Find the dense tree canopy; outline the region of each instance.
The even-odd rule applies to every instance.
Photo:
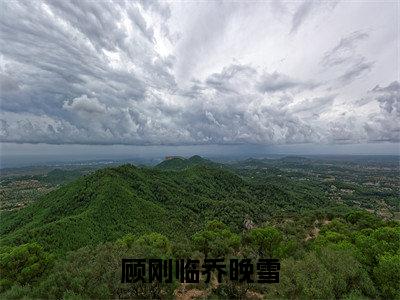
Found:
[[[101,170],[63,186],[24,209],[1,213],[0,284],[2,298],[80,298],[173,298],[179,289],[196,288],[209,297],[246,297],[252,293],[258,293],[270,298],[388,298],[393,299],[400,298],[400,226],[398,221],[385,220],[363,210],[356,210],[343,205],[331,204],[320,187],[304,184],[302,191],[296,182],[283,188],[276,183],[249,180],[219,166],[203,165],[195,157],[193,164],[179,163],[177,170],[164,165],[154,169],[136,167],[129,165]],[[183,287],[176,279],[172,283],[134,284],[121,284],[121,259],[126,257],[149,258],[194,258],[203,263],[205,258],[232,257],[257,259],[262,258],[280,258],[280,284],[243,284],[224,280],[219,284]]]

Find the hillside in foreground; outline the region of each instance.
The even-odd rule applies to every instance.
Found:
[[[323,199],[303,199],[297,195],[285,192],[272,184],[254,185],[223,169],[200,165],[192,166],[180,171],[168,171],[145,168],[138,168],[131,165],[126,165],[118,167],[100,170],[90,175],[85,176],[46,195],[33,204],[23,209],[10,212],[3,212],[1,218],[1,244],[20,244],[32,241],[38,241],[49,249],[62,251],[73,250],[89,244],[95,244],[116,239],[127,233],[142,234],[148,232],[158,232],[171,237],[184,239],[200,228],[208,220],[221,220],[235,230],[240,231],[246,218],[256,223],[263,223],[273,214],[279,211],[314,207],[323,203]]]

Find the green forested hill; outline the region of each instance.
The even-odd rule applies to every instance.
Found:
[[[240,163],[241,167],[226,167],[195,156],[180,162],[172,159],[153,168],[140,168],[130,165],[102,169],[59,187],[28,206],[19,210],[0,212],[0,299],[115,299],[120,298],[147,299],[171,299],[179,295],[198,293],[208,299],[253,298],[257,293],[258,297],[292,299],[399,299],[400,237],[399,222],[353,208],[339,202],[332,182],[314,180],[315,168],[309,173],[300,172],[304,166],[284,162],[285,172],[275,166],[275,162],[250,160]],[[207,256],[249,258],[255,261],[264,257],[278,258],[281,262],[281,284],[245,284],[224,279],[220,284],[185,285],[174,279],[173,283],[151,284],[145,283],[121,284],[120,261],[124,257],[149,258],[195,258],[203,262]]]
[[[1,216],[1,245],[20,244],[32,241],[38,241],[48,249],[62,251],[73,250],[89,244],[96,244],[107,241],[113,241],[127,233],[142,234],[148,232],[158,232],[174,238],[186,238],[203,226],[207,220],[219,219],[236,231],[240,231],[246,216],[257,223],[264,222],[274,213],[283,209],[287,210],[311,207],[323,203],[324,199],[319,199],[317,203],[308,203],[306,199],[301,199],[299,195],[291,194],[267,183],[263,185],[252,185],[231,172],[210,166],[196,165],[180,171],[169,171],[146,168],[138,168],[131,165],[125,165],[120,167],[104,169],[83,177],[52,192],[27,208],[10,212],[3,212]]]

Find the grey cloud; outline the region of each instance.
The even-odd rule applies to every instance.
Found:
[[[128,11],[128,15],[130,16],[131,20],[148,40],[151,42],[153,42],[154,37],[154,33],[152,29],[153,28],[147,28],[146,22],[142,15],[140,13],[137,8],[130,8]]]
[[[344,144],[349,143],[358,143],[366,138],[365,137],[364,131],[359,129],[359,126],[357,126],[356,121],[354,117],[347,117],[340,120],[335,121],[327,123],[328,131],[327,140],[332,143]]]
[[[319,134],[310,126],[286,108],[279,109],[263,101],[263,94],[257,92],[249,83],[259,77],[253,68],[243,65],[232,65],[223,69],[221,73],[216,73],[204,82],[194,82],[189,96],[184,92],[174,97],[182,97],[182,101],[167,102],[166,98],[174,96],[149,90],[142,101],[129,103],[129,107],[104,105],[94,96],[85,95],[63,102],[63,109],[74,115],[66,115],[62,118],[56,116],[50,117],[41,117],[26,113],[22,114],[24,120],[19,119],[17,114],[2,116],[10,121],[10,136],[2,137],[3,141],[38,142],[57,143],[141,144],[223,144],[254,143],[263,144],[311,142],[319,139]]]
[[[14,111],[23,110],[37,113],[64,114],[60,110],[65,99],[71,99],[84,94],[94,94],[114,104],[120,103],[123,98],[138,101],[144,97],[147,87],[154,86],[168,88],[175,85],[174,79],[170,74],[170,62],[158,56],[152,45],[146,42],[146,37],[140,34],[141,30],[135,30],[136,40],[135,44],[127,40],[124,31],[116,26],[121,17],[122,1],[110,6],[102,2],[84,1],[79,2],[51,1],[46,4],[55,17],[46,16],[43,3],[11,2],[5,4],[8,13],[1,19],[1,51],[7,62],[5,70],[21,70],[20,74],[15,75],[24,79],[24,89],[17,95],[3,95],[3,108]],[[110,50],[111,54],[119,48],[120,64],[124,64],[125,60],[135,66],[135,72],[113,67],[103,50]],[[139,21],[144,26],[142,17],[138,15]],[[25,22],[17,21],[25,18]]]
[[[333,50],[334,52],[339,50],[346,49],[351,49],[355,47],[357,41],[363,40],[369,37],[369,35],[367,32],[361,31],[356,31],[349,34],[349,35],[341,39],[339,43]]]
[[[287,13],[287,10],[286,3],[282,1],[278,0],[274,1],[270,1],[269,3],[274,12],[278,13],[279,14],[283,14]]]
[[[192,139],[204,143],[228,144],[233,143],[254,143],[259,144],[290,143],[315,141],[319,139],[319,134],[307,124],[295,115],[285,106],[278,108],[264,100],[264,95],[258,92],[252,84],[260,80],[260,76],[255,69],[244,65],[231,65],[224,68],[221,73],[212,74],[204,83],[198,82],[193,83],[194,88],[190,88],[190,95],[194,100],[183,115],[182,124],[190,123],[188,130]],[[216,95],[211,91],[217,91]]]
[[[321,113],[328,110],[333,104],[334,100],[337,95],[329,95],[327,96],[321,97],[317,97],[310,99],[306,99],[295,104],[291,106],[291,111],[294,113],[303,113],[305,112],[309,114],[309,115],[316,116]]]
[[[235,92],[238,88],[237,82],[243,83],[247,82],[253,78],[257,75],[257,71],[253,68],[249,66],[239,65],[231,65],[224,68],[221,73],[216,73],[211,75],[206,79],[206,83],[208,86],[220,91],[221,92]],[[245,88],[242,84],[241,88]]]
[[[0,141],[23,143],[164,145],[211,144],[278,144],[320,142],[324,140],[353,141],[384,139],[396,140],[399,83],[395,82],[385,87],[377,86],[368,94],[376,100],[376,111],[372,111],[369,122],[358,122],[354,112],[337,117],[335,110],[336,93],[322,94],[318,88],[325,83],[284,74],[280,72],[263,73],[253,64],[225,64],[221,71],[206,73],[202,80],[188,80],[189,86],[180,86],[174,76],[190,76],[198,60],[207,55],[220,40],[232,19],[239,16],[240,6],[231,7],[225,3],[212,3],[195,17],[192,26],[174,53],[180,56],[158,54],[156,42],[160,34],[172,43],[167,24],[171,14],[168,3],[151,1],[117,1],[113,2],[91,1],[8,1],[3,4],[4,12],[0,17],[1,86]],[[342,65],[347,69],[339,80],[344,84],[365,74],[373,66],[369,61],[352,57]],[[301,26],[316,4],[306,2],[301,4],[293,19],[294,33]],[[355,49],[357,43],[367,37],[360,33],[341,40],[333,53],[341,53],[341,49]],[[330,61],[337,65],[341,64],[332,53]],[[329,115],[329,120],[322,119],[321,115]],[[149,23],[150,15],[156,19]]]
[[[369,72],[374,66],[375,62],[369,61],[363,56],[356,52],[358,43],[369,38],[369,34],[364,31],[355,31],[344,37],[343,37],[335,47],[329,51],[326,51],[320,63],[324,68],[340,68],[344,73],[337,78],[337,84],[342,85],[347,85],[356,79]]]
[[[0,74],[0,93],[5,93],[19,91],[20,89],[20,85],[17,80],[4,74]]]
[[[345,73],[338,78],[339,83],[343,85],[347,85],[349,84],[356,79],[360,77],[364,74],[369,72],[372,68],[374,64],[373,62],[367,62],[364,60],[362,60],[349,67]]]
[[[7,122],[8,121],[6,121],[2,119],[0,119],[0,137],[4,137],[3,138],[8,136],[9,132],[8,130],[9,126]]]
[[[290,34],[295,34],[304,23],[306,19],[310,17],[314,10],[320,10],[318,11],[326,10],[330,11],[335,8],[339,1],[319,1],[305,0],[299,5],[298,5],[292,17],[291,27]]]
[[[125,32],[119,28],[115,20],[121,18],[120,2],[86,1],[75,2],[73,1],[47,1],[46,3],[58,17],[66,21],[71,27],[76,28],[91,42],[93,46],[100,50],[102,48],[112,51],[117,47],[123,48],[123,40],[127,37]],[[137,22],[140,23],[141,19]]]
[[[212,1],[208,2],[197,2],[196,11],[187,29],[189,34],[188,34],[181,38],[177,51],[177,55],[179,56],[179,61],[176,66],[177,77],[181,78],[185,78],[195,69],[199,62],[205,58],[209,53],[211,51],[220,44],[221,38],[229,27],[230,22],[232,21],[235,14],[242,4],[232,5],[232,3],[220,1]]]
[[[1,19],[1,52],[5,62],[0,73],[5,74],[2,78],[2,85],[9,89],[17,86],[9,84],[17,79],[23,83],[18,93],[1,93],[2,114],[9,127],[9,134],[1,140],[18,142],[79,143],[144,143],[143,139],[137,137],[134,124],[129,115],[130,107],[142,102],[146,99],[149,89],[173,89],[175,85],[174,77],[170,74],[172,57],[163,58],[156,53],[152,41],[152,28],[147,25],[143,16],[138,13],[136,2],[126,2],[108,3],[88,1],[72,2],[59,1],[39,2],[14,2],[6,2],[4,6],[6,12]],[[116,25],[123,20],[124,11],[137,12],[128,14],[133,30],[129,39],[125,30]],[[145,8],[157,14],[162,7],[148,4]],[[161,19],[169,14],[163,9]],[[153,136],[151,143],[158,143]],[[117,65],[112,65],[115,58]],[[111,109],[106,109],[105,102]]]
[[[355,31],[344,37],[343,37],[335,47],[329,51],[325,53],[321,61],[321,64],[326,67],[330,67],[343,64],[345,63],[354,61],[355,57],[359,59],[355,52],[358,42],[366,39],[370,36],[367,32],[359,31]]]
[[[98,114],[105,113],[106,111],[106,107],[104,104],[100,103],[98,99],[96,98],[88,98],[87,95],[82,95],[82,96],[75,98],[70,102],[68,101],[64,102],[63,107],[64,109],[76,112],[82,112],[90,114]]]
[[[400,89],[400,83],[397,81],[395,81],[391,83],[386,87],[380,87],[380,85],[376,85],[371,91],[375,93],[384,93],[388,92],[390,93],[394,92],[395,93],[399,93]]]
[[[170,18],[171,14],[171,12],[170,8],[166,2],[164,2],[153,0],[141,0],[137,2],[140,2],[144,9],[149,10],[151,10],[163,16],[166,20]]]
[[[364,124],[364,128],[367,134],[368,141],[375,142],[380,142],[387,141],[396,143],[400,142],[400,129],[398,123],[398,118],[394,120],[391,118],[384,118],[376,116]]]
[[[257,86],[260,92],[274,92],[290,90],[295,88],[300,90],[309,89],[313,89],[320,85],[320,83],[316,83],[309,81],[308,82],[294,79],[284,74],[281,74],[277,72],[271,73],[273,74],[265,73],[258,83]]]
[[[302,4],[300,4],[293,16],[292,21],[292,25],[290,33],[292,34],[296,32],[300,26],[311,12],[315,5],[316,4],[312,1],[305,0]]]
[[[376,96],[376,100],[379,102],[381,109],[385,110],[389,114],[397,114],[397,116],[400,116],[400,84],[397,80],[384,87],[380,87],[378,84],[371,92]]]
[[[386,141],[396,143],[400,141],[400,107],[399,103],[400,95],[400,85],[398,81],[395,81],[384,87],[377,85],[373,89],[369,91],[368,96],[364,100],[356,102],[359,105],[370,104],[376,101],[378,107],[378,111],[371,112],[363,122],[362,119],[362,115],[358,116],[358,121],[354,116],[341,118],[334,122],[330,123],[330,128],[331,136],[335,138],[347,139],[351,142],[358,142],[362,141],[375,142],[382,142]]]

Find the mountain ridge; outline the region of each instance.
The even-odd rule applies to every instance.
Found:
[[[154,167],[158,169],[169,170],[183,170],[183,169],[197,165],[204,165],[218,167],[222,167],[223,165],[202,157],[198,155],[195,155],[188,158],[178,157],[173,157],[165,160]]]
[[[11,244],[20,244],[36,240],[49,249],[57,249],[61,252],[77,249],[88,244],[96,244],[115,240],[128,233],[139,234],[158,232],[171,237],[187,237],[200,228],[208,220],[218,219],[229,225],[234,230],[239,231],[243,229],[243,223],[246,216],[250,217],[255,223],[265,222],[275,211],[286,210],[290,211],[294,206],[309,206],[308,202],[267,183],[260,185],[253,185],[227,169],[203,164],[196,164],[180,170],[168,170],[157,168],[141,168],[130,165],[102,169],[73,181],[46,195],[31,205],[18,211],[6,212],[1,213],[0,243],[4,245]]]
[[[184,232],[183,218],[178,219],[170,214],[168,208],[174,207],[176,211],[178,202],[185,202],[180,199],[180,194],[193,194],[190,196],[200,202],[198,194],[195,190],[197,178],[202,174],[185,174],[191,183],[192,190],[179,192],[178,184],[182,184],[182,176],[178,176],[180,180],[174,183],[175,177],[165,176],[165,171],[160,170],[142,169],[129,165],[116,168],[111,168],[98,171],[91,175],[85,176],[50,193],[32,205],[19,211],[2,214],[2,224],[1,228],[2,244],[13,241],[19,243],[23,243],[32,240],[38,240],[45,245],[66,250],[76,249],[86,244],[103,242],[109,240],[113,240],[128,232],[142,233],[152,231],[165,233],[175,231]],[[196,219],[194,210],[183,209],[183,216],[190,219]],[[76,233],[74,238],[69,235],[64,235],[63,232]],[[175,203],[170,204],[162,202],[173,202],[176,197]],[[168,194],[171,189],[172,195]],[[154,180],[154,184],[149,183]],[[164,220],[160,224],[159,220]]]

